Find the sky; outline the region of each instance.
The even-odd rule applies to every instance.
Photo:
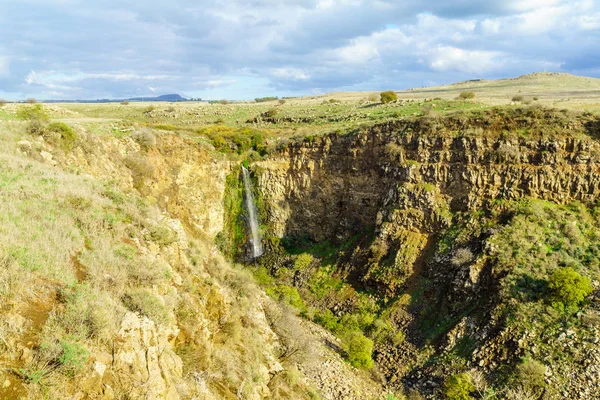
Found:
[[[39,99],[76,99],[125,98],[173,93],[206,99],[249,99],[266,96],[299,96],[339,91],[396,90],[450,83],[470,79],[511,77],[538,71],[568,72],[573,74],[600,77],[600,0],[441,0],[287,0],[206,0],[202,1],[180,0],[0,0],[0,98],[11,100],[33,97]]]

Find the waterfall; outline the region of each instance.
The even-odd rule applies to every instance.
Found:
[[[263,248],[260,236],[258,219],[257,214],[258,213],[256,205],[253,198],[251,181],[250,179],[248,170],[242,165],[242,171],[245,190],[245,197],[249,218],[248,218],[251,234],[251,241],[253,253],[253,257],[255,258],[263,254]]]

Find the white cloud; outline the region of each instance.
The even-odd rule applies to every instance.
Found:
[[[488,73],[503,69],[503,54],[495,51],[467,50],[449,46],[438,46],[427,55],[427,64],[434,70],[442,72],[447,71],[458,71],[473,74],[478,77]]]
[[[310,75],[304,71],[300,69],[291,67],[284,67],[280,68],[276,68],[271,70],[271,75],[275,77],[284,79],[288,80],[301,81],[306,81],[310,79]]]

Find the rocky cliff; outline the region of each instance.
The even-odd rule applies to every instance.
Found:
[[[516,335],[539,335],[530,331],[516,333],[507,321],[504,306],[503,282],[511,272],[498,266],[498,254],[493,244],[499,240],[499,233],[520,211],[514,211],[515,204],[538,200],[552,204],[571,204],[578,202],[593,206],[600,192],[600,164],[597,122],[588,116],[574,117],[558,111],[534,109],[442,117],[431,115],[412,121],[396,121],[344,134],[336,133],[292,143],[281,153],[251,166],[262,202],[266,236],[282,239],[283,243],[301,243],[301,248],[318,256],[312,249],[326,242],[338,249],[332,273],[358,290],[373,293],[385,304],[383,315],[392,315],[393,325],[407,333],[409,340],[400,346],[376,345],[380,365],[392,382],[398,379],[424,393],[439,394],[442,376],[453,371],[446,366],[436,372],[416,361],[431,344],[438,358],[459,352],[473,369],[487,372],[492,380],[509,373],[503,370],[531,352],[531,340],[520,340]],[[341,318],[359,307],[357,302],[341,295],[332,295],[325,303],[309,294],[318,308],[325,305]],[[563,392],[579,398],[595,398],[588,393],[598,386],[593,379],[569,386]],[[312,292],[316,277],[300,278],[297,271],[292,283],[307,293]],[[596,351],[592,363],[597,369],[600,359]]]

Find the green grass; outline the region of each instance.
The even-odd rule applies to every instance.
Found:
[[[224,230],[218,234],[216,241],[218,248],[230,259],[236,259],[242,252],[242,247],[246,241],[245,210],[243,205],[244,199],[244,189],[240,173],[240,169],[234,168],[232,172],[227,175],[225,183],[224,202],[224,208],[225,212],[224,219]]]

